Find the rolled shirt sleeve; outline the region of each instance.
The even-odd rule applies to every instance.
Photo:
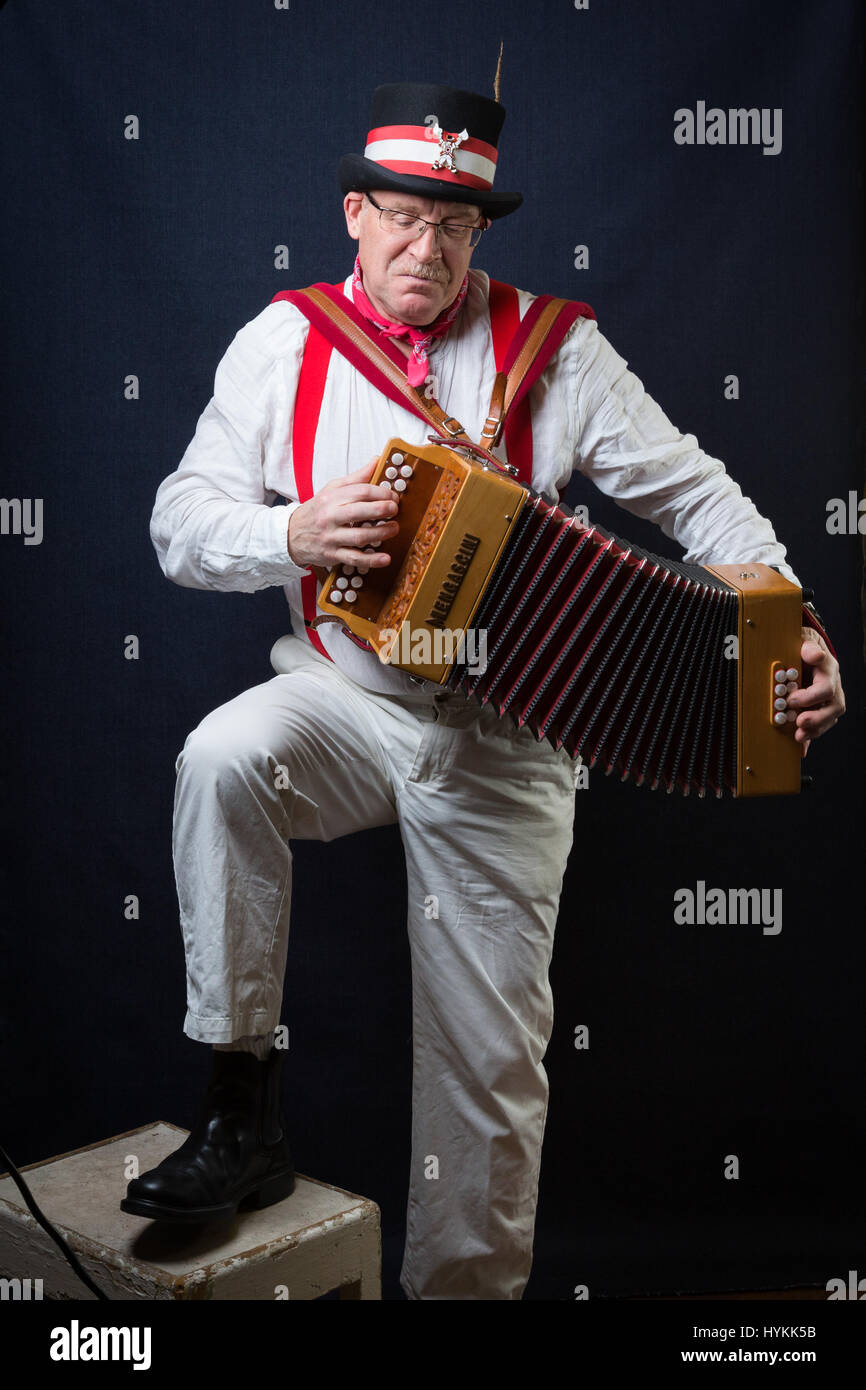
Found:
[[[723,462],[703,452],[693,434],[682,435],[601,333],[593,320],[580,320],[567,342],[573,368],[571,396],[577,452],[571,464],[623,508],[654,523],[685,550],[684,561],[697,564],[755,562],[778,566],[783,575],[795,584],[800,582],[785,560],[786,548],[777,540],[772,526],[727,472]]]
[[[304,317],[284,303],[270,306],[239,331],[217,367],[213,397],[201,415],[193,437],[176,471],[164,479],[157,492],[149,530],[164,574],[182,587],[249,592],[295,580],[309,571],[294,564],[288,552],[288,523],[298,503],[291,463],[291,423],[307,329]],[[288,499],[288,506],[274,505],[280,496]]]

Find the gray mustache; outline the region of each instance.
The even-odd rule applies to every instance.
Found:
[[[449,276],[445,275],[434,266],[416,265],[411,265],[408,269],[407,273],[422,279],[443,283],[447,283]]]

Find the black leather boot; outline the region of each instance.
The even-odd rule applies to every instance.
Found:
[[[175,1222],[195,1222],[231,1219],[240,1206],[266,1207],[283,1199],[294,1190],[295,1178],[292,1156],[283,1128],[281,1087],[282,1051],[273,1047],[265,1062],[248,1052],[212,1052],[212,1073],[196,1124],[182,1145],[153,1169],[128,1183],[127,1195],[119,1205],[126,1213]]]

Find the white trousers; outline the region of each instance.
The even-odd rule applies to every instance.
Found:
[[[279,641],[281,674],[215,709],[190,735],[178,759],[174,827],[175,870],[186,959],[188,1004],[183,1031],[193,1039],[212,1044],[274,1029],[280,1020],[289,931],[292,839],[329,841],[355,831],[397,822],[402,836],[408,877],[408,926],[413,985],[413,1105],[411,1169],[402,1286],[409,1299],[520,1299],[529,1274],[549,1081],[542,1063],[554,1020],[548,973],[563,874],[572,839],[576,766],[569,758],[459,696],[425,685],[416,698],[369,693],[293,636]]]

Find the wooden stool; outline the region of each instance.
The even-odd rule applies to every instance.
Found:
[[[118,1208],[132,1172],[129,1161],[136,1158],[138,1175],[151,1169],[182,1143],[188,1131],[161,1121],[21,1169],[38,1207],[66,1240],[96,1285],[112,1300],[216,1300],[312,1300],[339,1287],[341,1299],[381,1299],[381,1241],[379,1208],[372,1201],[299,1174],[293,1194],[268,1208],[240,1212],[230,1221],[204,1225],[173,1225],[126,1214]],[[12,1281],[5,1296],[34,1297],[98,1301],[74,1273],[59,1249],[29,1212],[11,1176],[0,1177],[0,1277]]]

